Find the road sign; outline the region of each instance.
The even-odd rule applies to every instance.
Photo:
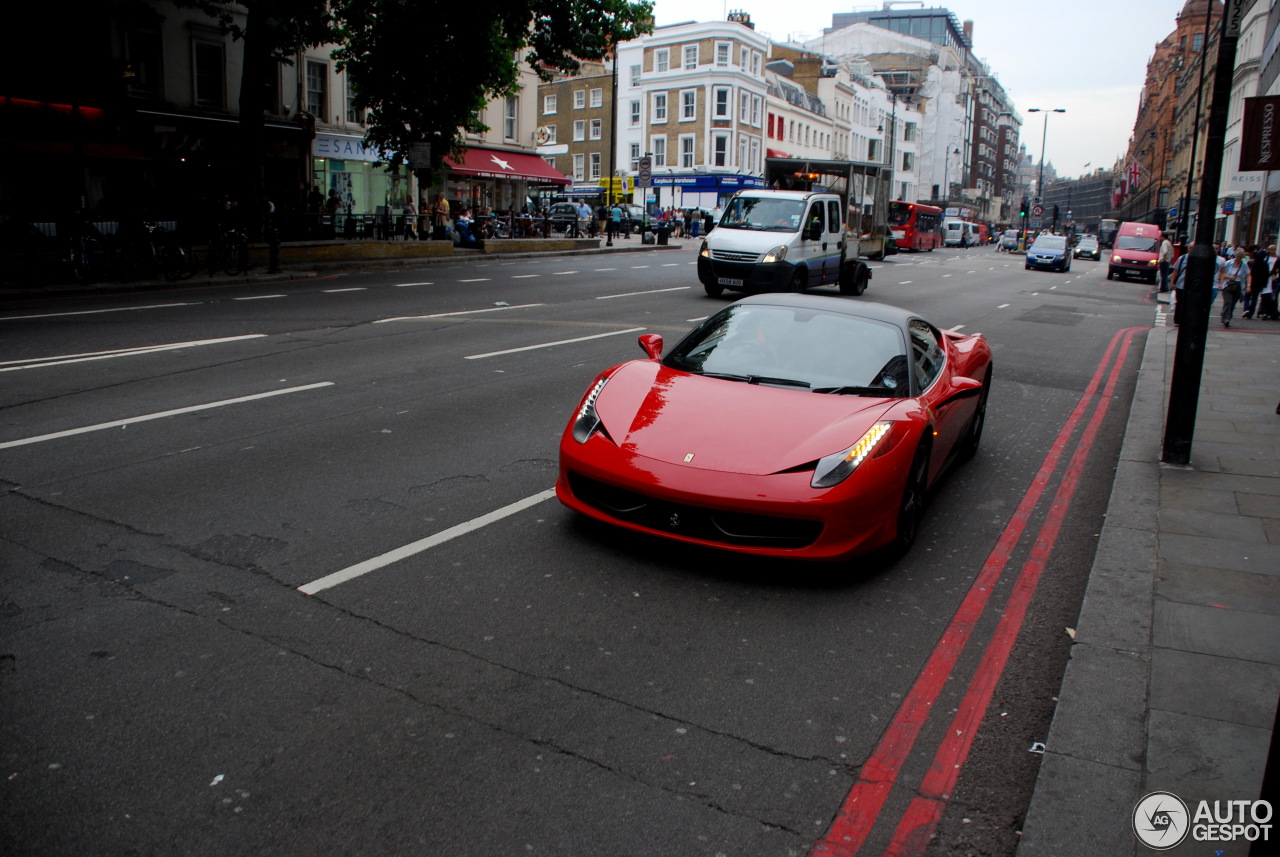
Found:
[[[1179,209],[1175,207],[1169,209],[1167,217],[1170,221],[1176,219],[1179,213]]]
[[[413,169],[425,169],[430,166],[431,158],[431,145],[428,143],[415,143],[410,145],[408,155],[408,160]]]
[[[1032,210],[1032,214],[1038,217],[1043,214],[1044,210],[1042,205],[1036,204]]]
[[[652,158],[649,156],[644,156],[639,159],[636,181],[636,186],[644,188],[652,187]]]

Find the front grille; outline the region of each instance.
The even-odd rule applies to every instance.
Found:
[[[569,473],[569,482],[574,495],[583,502],[617,519],[659,532],[679,535],[708,542],[734,545],[782,548],[799,548],[814,544],[822,530],[822,524],[817,521],[730,512],[671,502],[607,484],[575,473]]]
[[[755,253],[720,250],[712,250],[711,253],[712,258],[717,261],[741,263],[757,263],[760,259],[762,255]]]

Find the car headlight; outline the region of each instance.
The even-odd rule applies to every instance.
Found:
[[[705,238],[701,243],[699,254],[700,257],[709,258],[710,256],[710,252]]]
[[[854,445],[845,450],[822,458],[817,465],[810,485],[815,488],[826,488],[835,486],[848,477],[889,435],[894,425],[893,421],[879,421],[872,426]]]
[[[572,436],[580,443],[585,443],[602,425],[595,406],[599,395],[608,380],[608,376],[600,379],[587,394],[574,420],[572,428]]]
[[[785,260],[787,253],[787,245],[783,244],[776,247],[768,251],[762,258],[762,263],[771,263]]]
[[[1158,265],[1158,260],[1149,260],[1148,264],[1153,267]]]
[[[1114,255],[1111,262],[1120,263],[1124,260],[1118,255]]]

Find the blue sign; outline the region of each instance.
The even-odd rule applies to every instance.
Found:
[[[1223,200],[1223,204],[1222,209],[1224,214],[1229,214],[1234,212],[1235,200],[1230,198],[1228,198]]]
[[[1175,219],[1178,215],[1179,209],[1175,207],[1168,210],[1168,219]]]
[[[654,175],[652,180],[653,186],[673,186],[695,191],[710,191],[722,189],[755,188],[767,187],[767,181],[761,177],[746,175],[721,175],[694,174],[690,175],[670,175],[664,176]]]

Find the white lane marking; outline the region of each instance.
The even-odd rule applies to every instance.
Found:
[[[615,268],[598,268],[592,270],[595,272],[606,272],[618,270]]]
[[[965,328],[965,324],[961,324],[953,327],[948,330],[951,332],[957,332]]]
[[[1000,305],[996,308],[1001,309],[1006,308],[1012,305],[1007,303],[1005,304]]]
[[[28,358],[0,363],[0,372],[22,369],[35,368],[127,356],[140,355],[200,346],[218,344],[266,337],[266,334],[252,334],[217,339],[193,341],[115,350],[38,358]]]
[[[941,276],[943,277],[941,278],[947,278],[953,276],[950,274],[946,274]]]
[[[458,311],[417,316],[397,317],[376,320],[371,323],[383,323],[399,321],[442,318],[474,314],[487,313],[543,306],[540,302],[533,304],[496,307],[464,311]]]
[[[618,294],[603,296],[597,296],[596,299],[601,300],[640,295],[668,292],[683,290],[687,290],[692,287],[677,287],[662,289]]]
[[[467,360],[480,359],[569,344],[614,336],[640,332],[647,328],[641,327],[581,337],[486,353],[466,356]]]
[[[234,301],[249,301],[282,298],[287,296],[283,294],[271,294],[269,295],[263,295],[239,297],[233,298]]]
[[[112,428],[225,406],[330,386],[334,383],[326,381],[312,384],[261,393],[128,418],[99,424],[0,443],[0,450]]]
[[[661,266],[664,267],[672,267],[677,266],[681,263],[665,263]]]
[[[135,307],[123,307],[103,309],[21,316],[0,317],[0,321],[12,321],[97,314],[152,309],[182,307],[196,305],[190,302],[155,305],[147,305]]]
[[[299,587],[297,591],[311,595],[361,576],[476,530],[537,505],[555,496],[555,489],[549,489],[443,531],[343,569]]]
[[[426,286],[433,285],[433,282],[416,282],[412,283],[399,283],[395,285],[400,288],[405,287]]]
[[[490,278],[473,278],[469,279],[462,279],[457,282],[463,283],[484,282],[491,280]]]
[[[322,290],[326,293],[337,293],[361,291],[367,290],[366,287],[346,287],[348,288],[330,289]]]
[[[564,275],[575,274],[579,271],[574,270],[567,271],[553,272],[553,275]]]
[[[914,282],[909,280],[907,281],[899,281],[899,285],[911,284]]]
[[[631,266],[631,269],[645,269],[651,267],[648,265],[638,265],[634,266]]]
[[[514,275],[511,277],[515,279],[528,278],[536,278],[542,275],[536,274],[523,274],[521,275]]]

